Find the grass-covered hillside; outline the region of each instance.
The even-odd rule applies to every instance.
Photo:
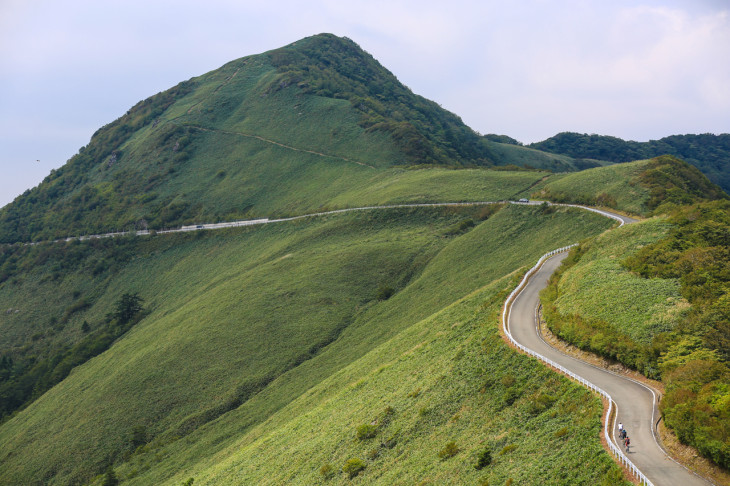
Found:
[[[561,379],[539,380],[521,368],[527,360],[508,351],[496,335],[496,313],[510,282],[502,278],[531,263],[545,251],[605,230],[612,221],[574,209],[547,213],[536,207],[432,208],[362,212],[219,232],[60,244],[66,251],[54,251],[52,244],[12,248],[16,267],[0,286],[1,305],[14,311],[0,316],[4,332],[3,354],[17,364],[33,365],[32,354],[48,356],[116,322],[119,298],[131,292],[143,299],[141,319],[98,354],[0,426],[0,483],[86,483],[105,471],[142,484],[177,483],[191,476],[225,481],[254,470],[312,478],[328,463],[338,477],[349,453],[367,462],[370,471],[385,475],[396,455],[421,479],[462,472],[463,478],[549,476],[556,471],[592,484],[610,472],[609,460],[597,442],[599,402]],[[367,456],[376,441],[356,439],[357,427],[375,421],[379,441],[386,432],[397,435],[392,447]],[[381,370],[390,389],[379,389],[373,374],[386,363],[378,354],[391,360],[412,355],[415,362]],[[498,431],[480,423],[489,410],[499,410],[505,422]],[[495,463],[477,475],[475,458],[488,447]],[[555,446],[543,452],[560,463],[535,464],[532,458],[547,440]],[[454,332],[430,352],[445,351],[444,357],[429,357],[430,340],[440,340],[443,327]],[[427,450],[420,445],[452,428],[437,451]],[[452,459],[438,454],[452,439],[459,450]],[[580,414],[588,430],[576,429],[577,422],[562,413],[571,410]],[[313,445],[300,444],[303,431],[320,434]],[[424,369],[426,361],[442,370],[414,375],[408,369]],[[461,348],[478,362],[449,358]],[[316,444],[331,444],[310,458],[305,449]],[[332,417],[332,426],[319,422],[336,408],[343,416]],[[476,291],[480,291],[448,312],[443,310]],[[242,459],[255,462],[245,468],[231,466]],[[562,446],[569,440],[580,440],[581,448]],[[243,446],[262,453],[240,454]],[[23,371],[18,365],[4,381]],[[593,465],[575,472],[577,463]],[[347,401],[353,392],[363,401]],[[385,393],[381,402],[370,394]],[[534,409],[533,396],[542,397]]]
[[[700,169],[712,182],[722,187],[725,192],[730,192],[730,134],[702,134],[674,135],[646,142],[625,141],[615,137],[564,132],[541,142],[531,144],[530,147],[544,151],[568,156],[579,159],[597,159],[619,163],[651,158],[663,155],[672,155],[688,162]]]
[[[500,148],[472,131],[458,117],[410,91],[374,59],[349,40],[324,33],[266,53],[241,58],[138,103],[118,119],[99,129],[87,144],[62,167],[54,171],[37,187],[29,190],[0,211],[0,242],[35,241],[124,229],[162,228],[193,223],[302,213],[333,205],[333,200],[343,192],[370,185],[373,178],[401,177],[391,167],[485,167],[513,165],[565,170],[571,168],[570,158],[517,147]],[[426,198],[416,192],[408,198],[415,202]]]
[[[535,187],[532,193],[533,197],[559,202],[595,205],[617,209],[640,215],[665,213],[679,206],[729,197],[719,187],[712,183],[696,168],[680,160],[670,156],[662,156],[657,158],[588,169],[580,172],[556,175],[546,179],[544,184]]]
[[[730,204],[724,200],[676,208],[669,216],[657,217],[610,232],[575,251],[543,296],[546,317],[551,328],[563,339],[634,368],[653,378],[661,379],[667,388],[660,406],[666,423],[683,443],[696,447],[703,456],[726,468],[730,467],[729,412],[730,366],[728,284],[730,278]]]

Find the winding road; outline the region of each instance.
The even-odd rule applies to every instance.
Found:
[[[606,417],[610,422],[605,428],[614,444],[619,445],[617,423],[622,422],[631,440],[630,452],[624,456],[641,472],[636,474],[647,484],[675,486],[707,485],[711,484],[672,460],[657,443],[655,426],[658,418],[657,398],[651,389],[640,383],[564,354],[549,345],[542,339],[537,326],[537,311],[539,303],[539,293],[547,284],[548,279],[568,254],[564,251],[545,260],[517,291],[505,310],[505,332],[517,343],[554,362],[606,392],[617,406],[616,418]],[[625,223],[634,222],[629,218],[613,215],[614,219],[620,218]]]
[[[615,416],[609,413],[605,427],[619,460],[645,484],[660,486],[706,486],[712,484],[688,470],[670,458],[659,445],[655,435],[658,416],[656,395],[650,388],[638,382],[566,355],[547,344],[542,338],[537,327],[537,310],[539,303],[539,293],[546,285],[548,279],[568,253],[564,251],[555,251],[556,255],[541,260],[508,299],[505,305],[503,322],[507,336],[519,347],[529,353],[551,361],[575,379],[611,398],[611,408],[615,402],[617,410]],[[504,203],[535,205],[543,201],[486,201],[480,202],[422,203],[359,207],[306,214],[287,218],[273,219],[264,218],[260,219],[191,225],[154,232],[159,234],[240,227],[274,223],[354,211],[362,211],[400,208],[486,205]],[[621,225],[636,222],[631,218],[607,211],[578,205],[548,203],[557,206],[569,206],[595,212],[618,221]],[[149,230],[133,232],[117,232],[66,238],[54,241],[58,242],[130,235],[151,235]],[[616,422],[623,423],[631,439],[631,450],[627,455],[620,451]]]

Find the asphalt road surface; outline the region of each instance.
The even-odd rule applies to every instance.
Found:
[[[655,486],[673,485],[680,486],[707,485],[711,484],[686,469],[668,457],[655,440],[655,425],[658,418],[656,397],[650,389],[639,383],[568,356],[553,348],[543,341],[537,330],[536,312],[539,301],[539,292],[546,286],[549,276],[556,270],[567,253],[561,253],[545,261],[514,300],[508,319],[508,328],[516,341],[552,360],[601,388],[612,397],[618,409],[616,421],[612,423],[609,430],[615,443],[620,444],[616,423],[622,422],[631,440],[630,452],[626,455]]]

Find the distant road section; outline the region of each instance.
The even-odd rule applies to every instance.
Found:
[[[472,206],[500,204],[533,205],[542,205],[544,201],[528,201],[492,201],[468,202],[420,203],[372,206],[368,206],[319,212],[284,218],[273,219],[265,218],[215,223],[203,223],[183,226],[179,228],[155,230],[122,231],[99,234],[69,237],[56,240],[53,242],[66,242],[76,240],[83,240],[134,235],[139,236],[157,234],[165,234],[205,230],[212,230],[291,221],[301,219],[357,211],[379,210],[386,209],[429,207]],[[552,203],[546,202],[552,206],[573,207],[594,212],[619,221],[621,225],[636,221],[635,219],[599,209],[578,205]]]

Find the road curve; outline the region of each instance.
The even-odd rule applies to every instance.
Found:
[[[690,486],[699,485],[706,486],[711,484],[683,467],[668,457],[658,444],[654,434],[657,415],[656,405],[657,401],[653,391],[642,384],[566,355],[548,345],[540,336],[537,327],[537,308],[539,304],[539,293],[547,284],[548,279],[568,254],[564,252],[545,260],[520,291],[516,294],[506,315],[506,332],[512,336],[516,342],[562,366],[608,393],[612,398],[618,409],[616,421],[623,423],[631,440],[631,448],[626,457],[656,486]],[[608,428],[611,439],[617,444],[617,431],[613,421]]]

